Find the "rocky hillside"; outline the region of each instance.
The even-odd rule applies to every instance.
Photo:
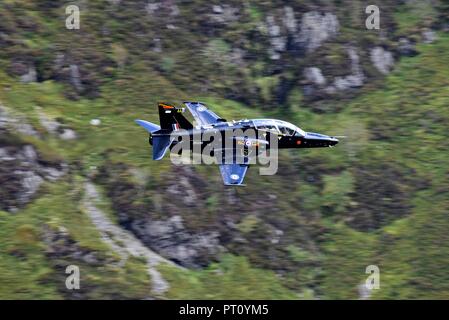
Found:
[[[449,96],[449,9],[444,1],[377,1],[381,11],[380,30],[366,30],[366,2],[357,0],[331,1],[150,1],[146,0],[70,1],[81,9],[80,30],[65,29],[67,1],[39,1],[12,0],[0,3],[0,268],[0,298],[69,299],[262,298],[288,299],[311,298],[449,298],[449,279],[445,269],[449,261],[448,184],[449,165],[446,158]],[[304,129],[348,137],[333,150],[282,151],[277,176],[259,176],[256,167],[248,172],[245,189],[224,188],[217,168],[208,166],[175,166],[168,160],[151,162],[146,134],[132,122],[136,117],[158,122],[156,103],[161,100],[177,103],[188,99],[204,101],[225,118],[275,117],[295,123]],[[362,290],[367,265],[378,265],[381,273],[381,290]],[[65,289],[65,267],[77,264],[81,274],[80,290]]]

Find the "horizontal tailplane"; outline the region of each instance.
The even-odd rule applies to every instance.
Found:
[[[160,126],[150,122],[143,120],[135,120],[136,123],[141,126],[150,133],[152,133],[161,129],[161,127]]]

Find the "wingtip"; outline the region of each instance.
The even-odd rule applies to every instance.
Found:
[[[228,183],[224,183],[224,186],[234,186],[241,187],[245,187],[248,185],[244,184],[236,184]]]

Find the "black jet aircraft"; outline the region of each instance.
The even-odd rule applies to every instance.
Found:
[[[172,148],[179,142],[178,138],[187,135],[193,151],[194,137],[195,132],[201,134],[212,131],[221,133],[224,142],[226,131],[240,129],[244,132],[248,129],[253,129],[257,137],[239,136],[231,136],[236,145],[251,146],[268,149],[270,148],[269,137],[276,136],[278,149],[293,148],[306,148],[329,147],[336,145],[339,141],[336,137],[310,132],[306,132],[289,122],[273,119],[247,119],[235,121],[228,121],[220,117],[210,110],[203,102],[183,102],[192,115],[196,122],[195,126],[182,115],[186,109],[163,103],[158,103],[160,126],[144,120],[136,120],[136,122],[150,133],[149,142],[153,147],[153,160],[159,160],[163,158],[167,150]],[[219,162],[220,171],[225,185],[241,185],[249,165],[246,161],[238,162],[234,155],[231,161]],[[201,146],[198,150],[203,150],[211,141],[199,141]],[[224,149],[224,145],[218,150],[213,149],[217,154]],[[243,154],[247,160],[248,153]]]

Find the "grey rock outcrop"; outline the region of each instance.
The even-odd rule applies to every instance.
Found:
[[[321,44],[337,34],[339,30],[339,23],[337,18],[335,14],[329,13],[325,13],[323,14],[315,11],[311,11],[304,14],[302,17],[299,36],[298,35],[298,40],[306,50],[306,51],[311,52],[321,46]]]
[[[4,128],[5,129],[10,129],[24,135],[39,137],[38,133],[31,125],[26,122],[24,118],[20,116],[14,115],[8,110],[0,103],[0,129]]]
[[[56,120],[49,117],[43,112],[40,109],[38,115],[40,124],[45,128],[47,132],[58,137],[63,140],[73,140],[77,139],[77,135],[75,131],[74,130],[69,128],[65,128],[63,124],[62,124]]]
[[[42,233],[42,240],[47,245],[46,252],[47,255],[55,259],[62,258],[78,261],[82,261],[95,266],[104,265],[105,261],[94,251],[92,251],[80,246],[77,242],[73,240],[65,228],[61,226],[57,228],[50,227],[47,225],[43,226],[45,232]]]
[[[436,35],[435,31],[431,30],[432,29],[428,29],[422,32],[423,42],[427,44],[433,43],[437,39],[437,35]]]
[[[48,181],[55,181],[65,174],[67,170],[65,164],[44,165],[40,159],[37,150],[31,145],[16,145],[0,141],[0,178],[5,181],[1,191],[0,208],[7,211],[14,212],[28,203],[33,199],[43,182]],[[7,134],[0,130],[1,135]]]
[[[327,84],[326,83],[326,79],[323,75],[321,69],[320,69],[316,67],[309,67],[304,69],[304,75],[307,81],[315,85],[319,85],[319,86]]]
[[[63,140],[73,140],[77,139],[77,135],[75,131],[71,129],[62,129],[62,131],[59,135],[59,138]]]
[[[307,83],[303,88],[304,94],[305,96],[318,97],[324,93],[326,95],[334,95],[340,92],[343,92],[350,89],[358,88],[363,86],[365,77],[360,62],[360,58],[355,47],[348,47],[347,51],[351,64],[350,69],[351,73],[347,75],[334,77],[333,80],[328,81],[319,68],[315,67],[308,67],[304,69],[303,73],[305,80]]]
[[[46,131],[52,134],[56,134],[60,126],[60,123],[50,118],[45,114],[43,112],[39,112],[38,116],[40,124],[44,127]]]
[[[383,74],[388,74],[391,70],[394,65],[394,61],[393,54],[390,52],[381,47],[376,47],[370,50],[370,57],[373,64],[376,68],[377,70]]]
[[[158,220],[148,221],[147,219],[141,220],[134,220],[130,227],[137,236],[148,246],[166,258],[176,262],[183,266],[192,268],[199,267],[198,260],[199,257],[208,257],[216,255],[220,250],[219,242],[218,238],[219,236],[218,232],[206,232],[198,234],[192,234],[185,229],[183,222],[182,217],[178,216],[174,216],[166,220]]]
[[[367,287],[365,283],[362,283],[357,286],[359,296],[359,300],[369,300],[371,296],[372,292],[372,290]]]
[[[212,12],[209,16],[210,21],[215,24],[220,25],[224,25],[232,22],[237,20],[239,16],[239,8],[228,5],[213,5],[212,8]]]
[[[87,214],[100,233],[104,242],[105,242],[121,257],[123,265],[129,256],[142,257],[147,261],[148,271],[152,281],[152,293],[160,295],[167,291],[169,287],[168,283],[164,280],[156,267],[161,263],[176,266],[172,262],[167,260],[158,254],[154,252],[142,244],[143,243],[131,233],[119,227],[112,222],[105,213],[98,208],[95,204],[101,198],[93,183],[85,182],[85,196],[83,201],[83,205]]]
[[[20,76],[20,81],[24,83],[29,83],[38,81],[37,80],[37,74],[36,70],[34,66],[31,66],[28,68],[28,72]]]
[[[38,191],[42,183],[46,181],[54,181],[58,179],[67,172],[67,166],[60,161],[44,159],[34,146],[23,141],[17,134],[39,137],[39,136],[32,126],[27,123],[23,117],[13,115],[4,107],[0,105],[0,180],[4,181],[0,193],[0,209],[12,212],[14,212],[23,207],[33,199]]]
[[[344,77],[336,77],[334,80],[334,87],[338,90],[342,91],[346,90],[350,88],[355,88],[363,86],[364,76],[360,64],[359,57],[355,48],[350,47],[348,50],[348,54],[350,58],[351,62],[351,74]]]
[[[289,33],[294,34],[297,32],[297,27],[298,29],[297,22],[295,16],[294,10],[289,6],[285,6],[287,7],[284,7],[284,14],[283,21],[284,25]]]
[[[282,34],[280,25],[277,24],[274,16],[268,16],[266,19],[266,24],[270,42],[270,58],[273,60],[279,60],[281,52],[285,51],[287,42],[287,38],[286,35]]]
[[[400,38],[399,40],[398,49],[398,53],[403,56],[414,56],[418,54],[418,52],[414,43],[412,43],[409,39],[405,38]]]
[[[286,51],[288,42],[290,37],[294,47],[300,47],[307,53],[313,52],[329,39],[337,35],[339,30],[339,23],[336,15],[329,13],[322,13],[315,11],[306,12],[302,16],[300,23],[297,22],[296,16],[294,10],[289,6],[284,6],[280,19],[274,15],[269,15],[266,17],[265,30],[268,35],[270,44],[269,52],[271,60],[277,60],[281,58],[281,53]]]
[[[82,91],[83,89],[83,87],[81,83],[81,77],[79,68],[77,64],[71,64],[69,68],[70,72],[70,82],[78,91]]]
[[[145,7],[147,14],[152,15],[161,14],[161,10],[162,11],[172,17],[178,16],[180,13],[179,7],[175,4],[175,1],[171,0],[167,0],[165,1],[148,2]]]

